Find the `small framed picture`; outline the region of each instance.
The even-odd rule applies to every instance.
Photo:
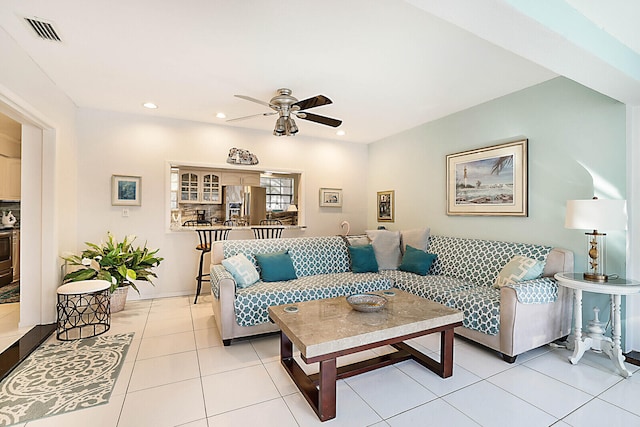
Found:
[[[394,222],[394,193],[393,189],[388,191],[383,191],[377,192],[377,221],[382,222]]]
[[[321,188],[319,196],[319,203],[320,207],[342,207],[342,189],[330,188]]]
[[[113,206],[141,206],[141,176],[134,176],[112,175],[112,193],[111,197]]]

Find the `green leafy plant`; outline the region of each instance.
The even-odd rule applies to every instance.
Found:
[[[111,283],[110,292],[114,292],[118,287],[130,285],[139,293],[134,281],[137,280],[146,281],[153,284],[152,279],[158,276],[152,271],[165,258],[157,257],[158,249],[154,250],[148,249],[145,242],[144,246],[133,247],[136,236],[126,236],[122,242],[118,242],[110,232],[107,232],[107,241],[99,245],[85,241],[87,248],[79,255],[74,255],[62,257],[67,263],[75,268],[64,276],[63,281],[65,283],[83,280],[105,280]]]

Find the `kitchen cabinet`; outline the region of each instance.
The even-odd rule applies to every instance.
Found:
[[[222,175],[222,186],[233,186],[237,185],[246,186],[260,186],[260,172],[224,172]]]
[[[21,182],[20,178],[21,172],[21,158],[13,158],[5,157],[0,155],[0,200],[20,200],[21,194]]]
[[[221,183],[220,174],[209,171],[189,170],[180,170],[179,175],[179,199],[180,203],[217,204],[221,204],[222,200],[221,193]]]

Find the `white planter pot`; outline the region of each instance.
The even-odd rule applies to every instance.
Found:
[[[111,295],[110,303],[111,307],[111,313],[115,313],[123,310],[124,309],[128,293],[130,286],[120,287],[116,288],[114,292]]]

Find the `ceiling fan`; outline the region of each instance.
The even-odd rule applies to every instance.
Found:
[[[262,101],[245,95],[233,95],[239,98],[254,102],[268,107],[275,111],[251,115],[228,120],[227,122],[243,120],[259,116],[263,116],[278,115],[273,134],[277,136],[289,136],[294,135],[298,132],[298,128],[292,116],[329,126],[336,127],[340,126],[342,122],[341,120],[306,112],[306,110],[324,105],[332,104],[331,100],[325,96],[319,95],[300,101],[291,95],[292,91],[286,88],[277,89],[277,95],[272,98],[269,102]]]

